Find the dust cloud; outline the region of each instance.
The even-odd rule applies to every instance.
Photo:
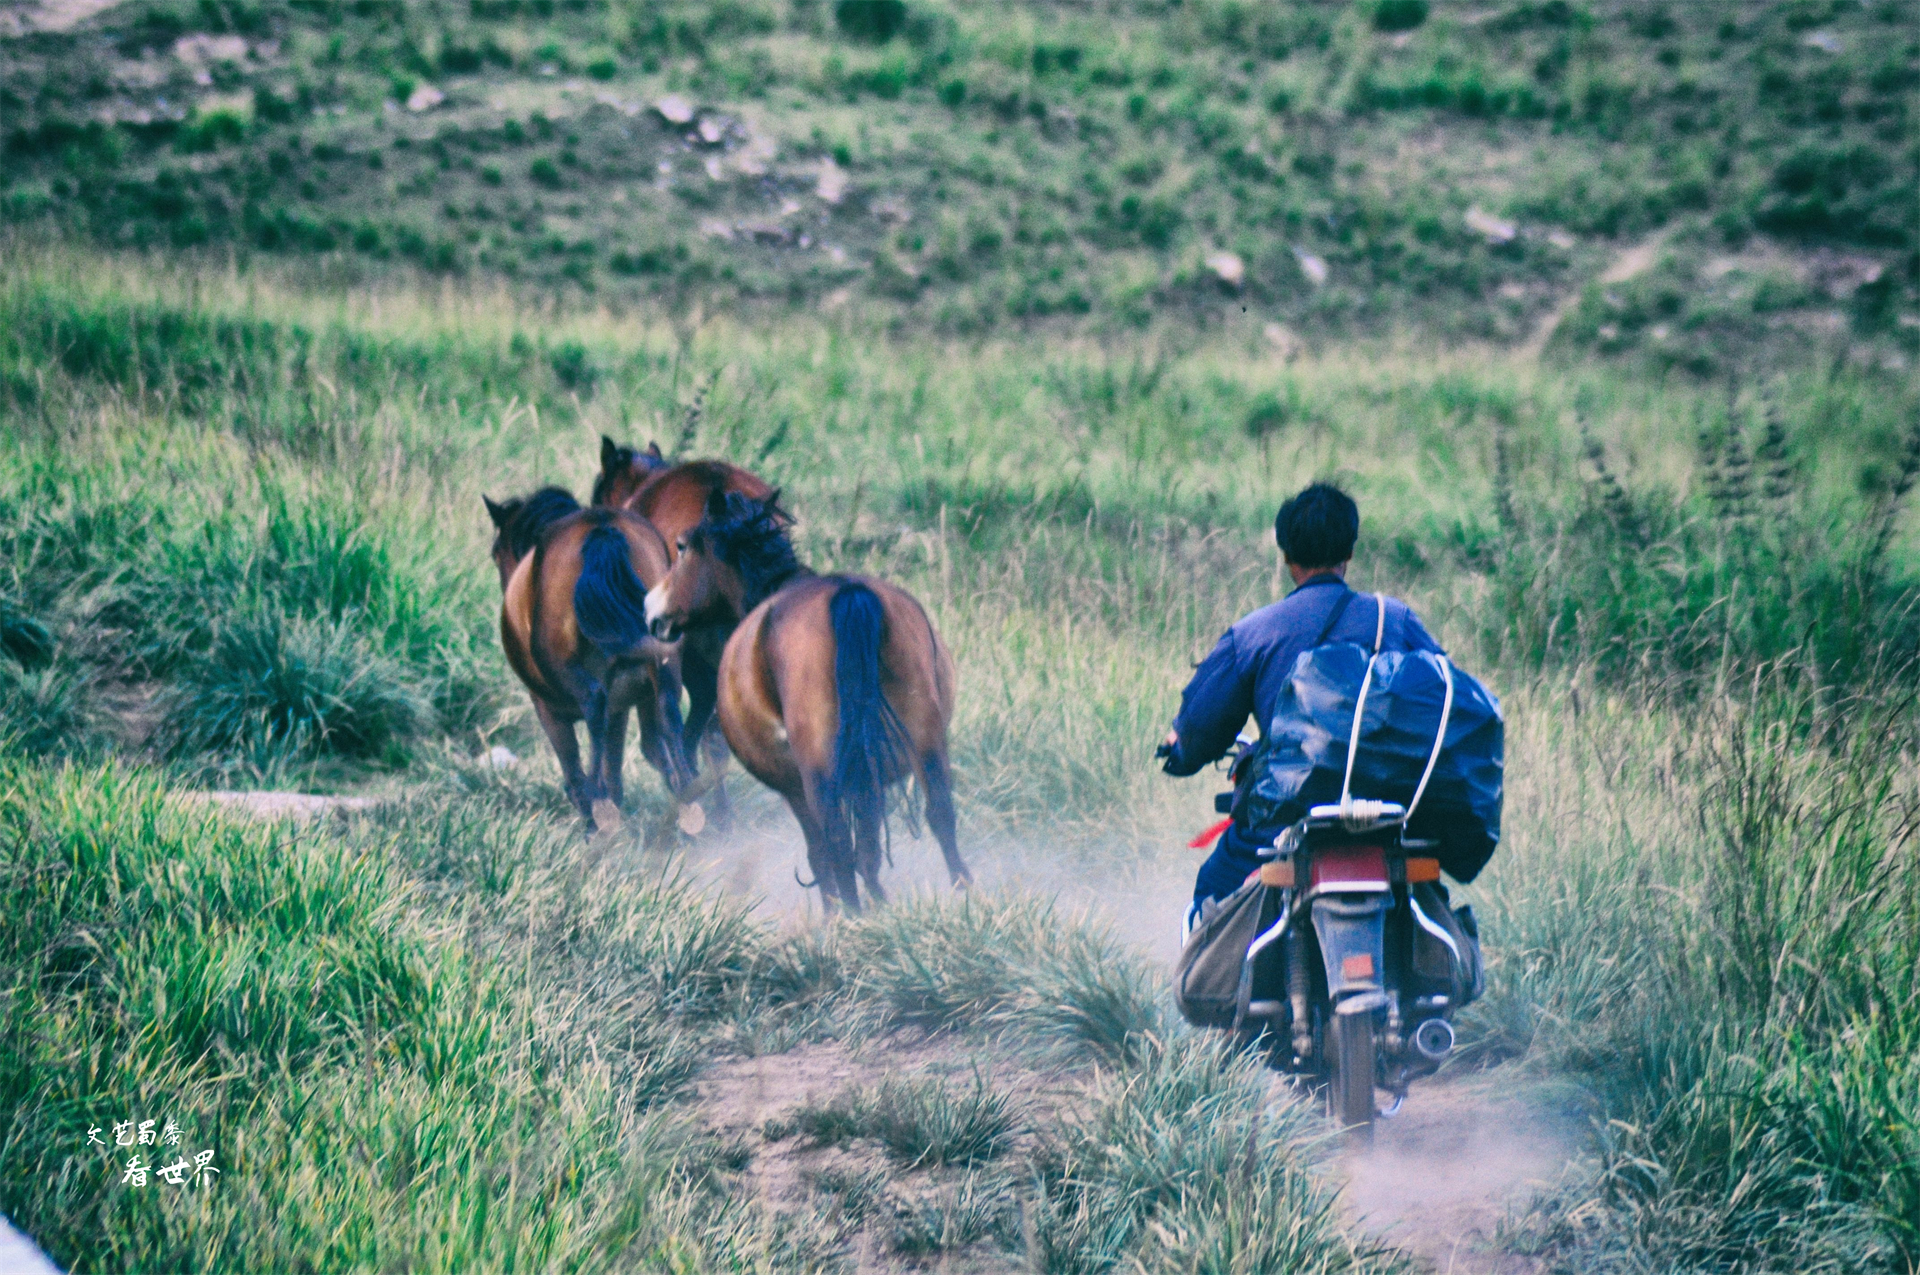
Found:
[[[1181,927],[1201,856],[1177,843],[1157,852],[1118,846],[1110,853],[1036,845],[1030,841],[968,838],[963,829],[960,848],[981,891],[1015,890],[1054,897],[1065,913],[1084,913],[1149,958],[1170,967],[1179,952]],[[677,867],[728,896],[752,904],[755,914],[773,922],[790,924],[820,918],[819,894],[799,884],[810,877],[803,838],[783,802],[769,793],[735,781],[732,785],[736,811],[733,830],[721,834],[710,829],[682,843],[670,856]],[[891,865],[882,869],[882,885],[893,898],[951,891],[939,845],[928,835],[914,836],[899,818],[892,820]]]
[[[1496,1073],[1451,1073],[1417,1081],[1397,1116],[1378,1121],[1373,1147],[1339,1154],[1327,1167],[1344,1181],[1343,1207],[1361,1228],[1453,1275],[1528,1275],[1545,1267],[1534,1258],[1505,1250],[1498,1233],[1503,1221],[1574,1174],[1590,1123],[1576,1095]],[[1179,954],[1181,924],[1201,856],[1177,841],[1156,849],[1117,845],[1107,853],[1009,840],[972,840],[963,835],[961,847],[981,891],[1014,890],[1056,897],[1063,912],[1085,914],[1166,970]],[[818,893],[799,884],[807,872],[804,842],[786,807],[771,794],[737,782],[735,826],[724,835],[709,829],[671,853],[674,868],[752,907],[755,914],[780,926],[812,924],[820,919]],[[891,865],[883,870],[882,882],[894,898],[950,890],[938,845],[929,837],[914,837],[895,819]]]
[[[1336,1165],[1347,1181],[1343,1202],[1348,1214],[1370,1233],[1432,1262],[1437,1271],[1454,1275],[1527,1275],[1546,1268],[1540,1260],[1505,1249],[1498,1232],[1503,1221],[1523,1211],[1531,1200],[1565,1184],[1578,1169],[1577,1158],[1589,1124],[1578,1100],[1546,1086],[1529,1086],[1493,1072],[1439,1077],[1415,1082],[1398,1116],[1377,1121],[1372,1148],[1345,1152]]]

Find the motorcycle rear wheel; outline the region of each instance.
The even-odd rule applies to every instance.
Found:
[[[1329,1115],[1357,1141],[1370,1141],[1375,1111],[1374,1099],[1375,1037],[1373,1017],[1370,1013],[1334,1014],[1332,1024],[1332,1064],[1328,1096]]]

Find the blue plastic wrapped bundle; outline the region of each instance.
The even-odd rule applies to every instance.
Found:
[[[1332,643],[1304,652],[1298,658],[1266,734],[1244,815],[1250,828],[1274,834],[1306,814],[1310,806],[1340,801],[1355,706],[1366,672],[1370,652],[1355,643]],[[1407,827],[1409,837],[1439,842],[1441,868],[1461,883],[1472,880],[1489,860],[1499,840],[1503,779],[1503,722],[1498,700],[1472,677],[1452,665],[1453,699],[1441,752]],[[1431,756],[1446,697],[1448,660],[1432,652],[1386,652],[1377,657],[1366,699],[1351,788],[1352,796],[1410,804]]]

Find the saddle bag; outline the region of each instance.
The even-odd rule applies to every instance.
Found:
[[[1225,898],[1205,904],[1186,941],[1175,969],[1174,992],[1176,1007],[1187,1022],[1198,1027],[1226,1028],[1234,1025],[1247,991],[1242,982],[1247,972],[1247,954],[1254,940],[1277,916],[1276,892],[1255,879]]]

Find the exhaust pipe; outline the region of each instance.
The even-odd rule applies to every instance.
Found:
[[[1455,1046],[1455,1033],[1449,1022],[1441,1018],[1431,1018],[1421,1022],[1413,1034],[1413,1044],[1416,1051],[1427,1060],[1436,1063],[1445,1059]]]

